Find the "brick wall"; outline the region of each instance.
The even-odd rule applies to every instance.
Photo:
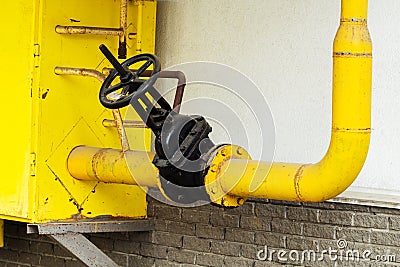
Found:
[[[174,208],[150,199],[149,208],[149,215],[155,218],[155,232],[99,234],[88,235],[90,239],[118,263],[123,266],[218,266],[241,267],[282,266],[400,266],[400,210],[334,203],[300,204],[287,202],[250,200],[242,207],[235,209],[221,209],[210,205],[191,209]],[[0,266],[84,266],[71,255],[47,237],[25,234],[26,225],[8,221],[5,225],[6,238],[5,239],[6,247],[0,250]],[[321,251],[330,247],[337,250],[337,242],[340,238],[347,241],[347,247],[343,250],[371,251],[370,259],[378,255],[397,255],[395,263],[367,261],[340,260],[332,261],[327,254],[321,256]],[[301,255],[303,250],[315,250],[317,258],[323,261],[292,261],[287,254],[283,256],[289,260],[278,259],[277,255],[273,254],[273,262],[257,260],[257,253],[267,245],[269,251],[283,249],[291,253],[293,260],[297,257],[293,249]]]

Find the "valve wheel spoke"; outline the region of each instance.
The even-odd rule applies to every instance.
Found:
[[[153,75],[159,72],[161,68],[158,58],[154,55],[150,54],[143,54],[137,55],[128,59],[121,64],[116,59],[105,45],[101,45],[100,50],[112,65],[113,65],[114,69],[105,80],[102,85],[100,90],[99,97],[101,103],[105,108],[116,109],[128,106],[132,98],[144,82],[140,77],[149,67],[153,65],[153,69],[151,75]],[[129,71],[129,66],[145,61],[136,72]],[[122,89],[120,93],[118,93],[121,97],[119,98],[111,97],[110,93]],[[111,85],[118,76],[121,83]]]

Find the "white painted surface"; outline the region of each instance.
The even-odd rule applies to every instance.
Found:
[[[339,23],[340,0],[250,0],[246,1],[226,0],[160,0],[158,6],[157,53],[166,67],[189,61],[207,60],[223,63],[236,68],[248,76],[258,85],[269,102],[274,117],[276,128],[276,161],[305,162],[316,162],[323,156],[327,148],[330,136],[331,110],[332,43]],[[373,84],[373,128],[370,152],[364,168],[356,182],[346,193],[346,197],[363,198],[360,192],[366,193],[373,200],[381,200],[383,196],[388,196],[396,202],[400,203],[400,89],[400,0],[370,0],[369,25],[374,47]],[[186,91],[185,100],[192,97],[197,93]]]

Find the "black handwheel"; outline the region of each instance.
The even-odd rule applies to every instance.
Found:
[[[100,45],[100,50],[110,62],[114,68],[104,81],[100,89],[99,98],[102,105],[107,108],[112,109],[116,109],[128,106],[133,96],[140,86],[146,81],[139,77],[153,64],[153,69],[151,75],[153,75],[159,72],[161,68],[160,62],[156,56],[152,54],[143,54],[137,55],[128,59],[121,64],[118,61],[112,54],[105,45]],[[129,70],[129,66],[144,61],[146,61],[137,71],[133,72]],[[117,77],[120,77],[120,83],[113,85],[111,85]],[[119,92],[115,91],[122,90]]]

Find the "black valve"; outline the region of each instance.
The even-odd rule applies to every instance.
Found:
[[[130,104],[155,135],[155,147],[156,155],[152,162],[159,170],[161,184],[164,194],[173,201],[184,204],[189,204],[201,200],[209,201],[209,197],[205,190],[204,183],[204,177],[208,170],[207,164],[211,152],[215,146],[208,136],[212,129],[203,116],[194,115],[183,115],[174,111],[169,104],[154,87],[155,82],[160,78],[164,78],[160,70],[160,64],[156,56],[149,54],[142,54],[133,57],[120,64],[103,44],[100,48],[106,57],[115,68],[105,80],[100,90],[100,102],[107,108],[120,108]],[[138,79],[140,75],[153,64],[153,71],[151,77],[147,80]],[[147,60],[136,72],[129,71],[128,67],[132,64]],[[119,76],[121,82],[115,86],[110,84]],[[121,89],[121,93],[115,93],[117,97],[109,95]],[[181,188],[192,188],[187,192]]]

